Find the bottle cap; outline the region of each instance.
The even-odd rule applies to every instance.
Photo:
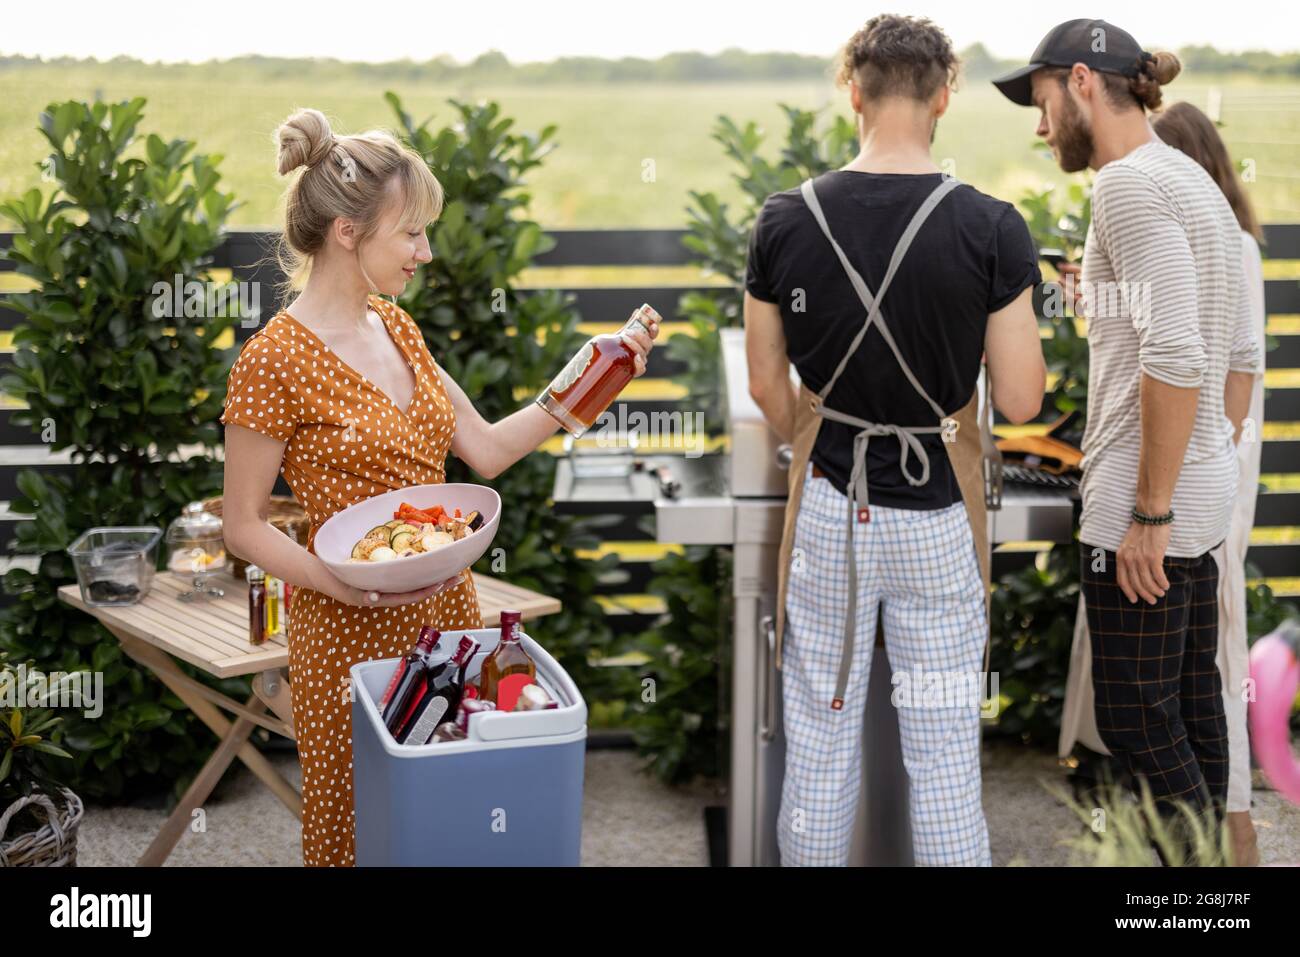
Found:
[[[245,574],[246,579],[249,584],[260,583],[265,583],[265,573],[260,567],[251,564],[246,567]]]
[[[441,633],[430,625],[425,625],[421,628],[417,642],[417,649],[427,652],[431,650],[437,643],[440,638]]]
[[[638,327],[648,335],[652,332],[650,328],[652,321],[659,321],[659,316],[648,304],[644,304],[635,311],[622,330],[624,334],[634,331]]]
[[[480,644],[468,635],[464,635],[461,639],[457,650],[453,658],[458,664],[463,663],[468,663],[478,651]]]

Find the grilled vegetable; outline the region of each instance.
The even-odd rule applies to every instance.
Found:
[[[354,549],[353,556],[365,560],[372,560],[375,553],[381,548],[388,549],[388,542],[376,539],[364,538]]]
[[[428,552],[462,539],[483,527],[484,521],[480,512],[472,511],[462,516],[460,508],[449,514],[441,505],[419,510],[408,503],[403,503],[394,511],[395,519],[374,527],[353,547],[350,561],[384,561]]]

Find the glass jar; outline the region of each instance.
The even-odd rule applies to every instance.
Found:
[[[88,530],[76,539],[67,550],[74,563],[83,602],[92,606],[133,604],[141,600],[149,591],[155,574],[157,547],[163,531],[155,526],[97,527]]]
[[[224,569],[227,561],[222,532],[222,520],[204,509],[202,502],[191,502],[183,509],[182,514],[169,525],[166,535],[168,570],[191,583],[191,590],[177,596],[183,601],[200,601],[223,597],[225,591],[209,582],[209,575]]]

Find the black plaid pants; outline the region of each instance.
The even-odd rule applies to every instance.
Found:
[[[1194,558],[1165,557],[1163,566],[1170,588],[1153,606],[1140,598],[1132,604],[1116,582],[1116,553],[1081,544],[1081,583],[1091,640],[1096,721],[1101,740],[1135,777],[1145,777],[1163,815],[1174,813],[1173,801],[1184,801],[1202,812],[1213,806],[1220,814],[1226,800],[1228,776],[1228,743],[1219,672],[1215,663],[1218,640],[1217,603],[1218,565],[1210,552]]]

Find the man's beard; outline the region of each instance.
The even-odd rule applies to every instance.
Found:
[[[1059,164],[1066,173],[1077,172],[1087,168],[1094,149],[1091,130],[1084,116],[1067,92],[1062,98],[1063,108],[1057,124],[1056,146]]]

